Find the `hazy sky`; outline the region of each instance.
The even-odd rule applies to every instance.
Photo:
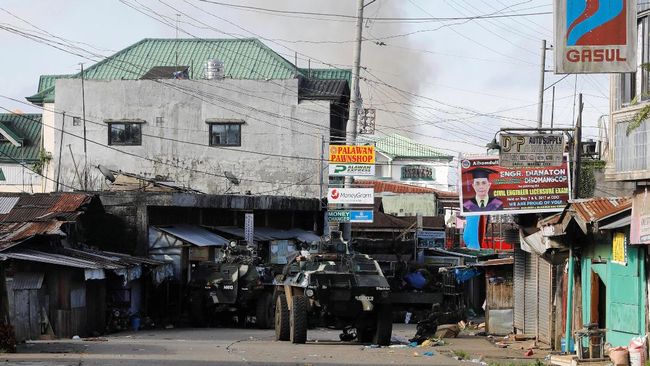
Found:
[[[374,18],[463,17],[488,14],[552,12],[552,0],[378,0],[366,7],[362,56],[362,90],[365,107],[378,109],[377,126],[378,134],[397,132],[431,144],[452,154],[485,152],[484,146],[500,127],[536,127],[541,39],[546,39],[552,45],[552,15],[543,15],[475,20],[396,22]],[[356,0],[295,1],[291,0],[224,0],[211,2],[196,0],[2,0],[0,7],[0,41],[3,46],[1,95],[22,99],[36,92],[39,74],[65,74],[78,72],[80,61],[91,66],[95,61],[82,57],[90,52],[108,56],[144,38],[173,38],[177,36],[183,38],[257,37],[292,62],[297,51],[300,67],[330,65],[351,67],[354,20],[346,18],[267,12],[228,7],[224,3],[285,10],[354,15]],[[570,127],[574,113],[574,88],[584,94],[584,138],[598,138],[598,118],[608,113],[609,77],[604,75],[580,75],[567,77],[556,84],[554,117],[555,126]],[[77,42],[80,55],[74,55],[8,31],[7,26],[59,42],[54,36]],[[0,97],[0,106],[30,112],[39,110]],[[551,89],[545,93],[544,126],[550,125]],[[563,76],[546,73],[546,86],[559,80]],[[547,52],[547,69],[552,69],[552,52]]]

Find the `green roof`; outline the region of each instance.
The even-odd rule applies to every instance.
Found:
[[[41,139],[42,127],[40,114],[0,114],[0,129],[7,130],[11,130],[23,142],[22,146],[15,146],[11,141],[0,141],[0,163],[16,163],[21,162],[32,163],[38,160],[39,153],[41,146]]]
[[[435,159],[453,160],[453,156],[441,153],[428,145],[417,142],[407,137],[396,134],[392,134],[385,137],[380,137],[366,138],[368,141],[375,142],[376,150],[393,158]]]
[[[347,80],[349,85],[351,85],[351,80],[352,74],[351,70],[347,69],[337,69],[333,68],[329,69],[318,69],[300,68],[299,71],[305,76],[309,78],[315,79],[330,80],[334,79]]]
[[[152,68],[158,66],[189,66],[189,79],[202,79],[204,75],[204,65],[208,59],[217,59],[223,62],[225,76],[229,78],[266,80],[271,79],[292,79],[299,75],[306,76],[303,69],[298,69],[291,63],[257,39],[250,38],[246,39],[144,39],[87,68],[84,72],[85,79],[106,80],[138,80]],[[64,77],[79,78],[81,73],[73,75],[44,75],[40,77],[38,93],[27,98],[30,102],[38,104],[55,101],[54,84],[56,79]],[[314,77],[327,79],[342,78],[349,79],[350,70],[328,69],[313,69]]]

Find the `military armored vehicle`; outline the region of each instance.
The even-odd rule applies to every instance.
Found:
[[[240,326],[245,326],[247,317],[251,315],[256,315],[256,324],[261,328],[273,328],[273,278],[264,266],[259,263],[259,259],[252,249],[234,242],[229,247],[223,251],[223,257],[216,262],[203,262],[196,265],[192,270],[191,280],[189,284],[189,298],[192,323],[196,326],[204,326],[220,322],[228,322],[236,316]]]
[[[387,345],[391,342],[392,322],[389,285],[376,261],[366,255],[350,253],[346,244],[339,238],[335,238],[318,253],[303,253],[292,258],[285,267],[283,273],[276,281],[275,328],[276,340],[298,343],[305,343],[307,339],[307,331],[310,326],[321,326],[344,330],[340,337],[345,342],[355,339],[360,342]]]

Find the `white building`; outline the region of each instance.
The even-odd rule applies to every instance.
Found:
[[[457,168],[453,162],[454,157],[440,152],[428,145],[417,142],[409,138],[397,134],[393,134],[385,137],[365,137],[361,140],[375,144],[376,156],[375,179],[386,180],[451,192],[455,192],[457,188]]]
[[[38,94],[27,99],[44,107],[44,146],[53,156],[48,190],[53,190],[56,177],[69,189],[102,190],[108,182],[97,166],[168,182],[208,193],[242,193],[318,197],[328,177],[321,174],[322,141],[344,135],[349,95],[349,70],[306,70],[298,68],[255,39],[145,39],[86,69],[83,82],[80,76],[42,76]]]

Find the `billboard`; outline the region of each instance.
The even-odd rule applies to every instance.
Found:
[[[328,188],[328,204],[374,204],[374,188]]]
[[[505,133],[500,135],[500,165],[503,167],[515,167],[556,166],[562,164],[565,147],[564,135],[560,134],[544,134],[540,133],[528,134],[519,134]]]
[[[611,73],[632,72],[636,71],[637,25],[636,14],[636,0],[554,0],[555,56],[555,73]]]
[[[630,244],[650,244],[650,205],[647,188],[646,189],[635,192],[632,199],[632,206],[630,230]]]
[[[329,164],[329,176],[375,176],[375,164]]]
[[[460,201],[461,215],[470,216],[551,212],[558,212],[564,209],[570,197],[570,182],[568,165],[565,159],[559,166],[506,168],[499,165],[499,160],[493,157],[460,159]]]
[[[375,150],[374,146],[360,145],[329,145],[329,159],[330,163],[366,164],[375,164]]]

